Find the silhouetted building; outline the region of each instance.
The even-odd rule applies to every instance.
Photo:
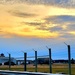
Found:
[[[2,52],[0,55],[0,65],[8,65],[9,63],[9,57],[5,57],[5,56]],[[12,57],[11,58],[11,64],[16,64],[16,59]]]
[[[49,58],[38,58],[38,64],[49,64]],[[51,62],[53,62],[52,59]]]
[[[16,60],[16,64],[19,65],[23,65],[24,64],[24,60]],[[34,62],[31,60],[27,60],[26,63],[28,64],[32,64]]]
[[[49,58],[38,58],[38,64],[49,64]],[[68,63],[68,60],[60,59],[58,60],[51,60],[52,63]],[[71,63],[74,64],[75,64],[75,61],[72,57]]]

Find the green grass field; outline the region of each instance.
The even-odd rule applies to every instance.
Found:
[[[52,73],[63,73],[61,72],[68,74],[68,65],[66,64],[53,64],[52,67]],[[42,72],[49,73],[49,65],[38,65],[38,72]],[[18,65],[20,66],[11,66],[11,70],[14,71],[14,70],[17,71],[24,71],[24,69],[23,65]],[[31,65],[27,65],[27,71],[34,72],[35,70],[35,66]],[[9,70],[9,67],[7,66],[0,66],[0,70]],[[72,75],[75,75],[75,64],[73,64],[72,67],[71,72],[72,70]]]

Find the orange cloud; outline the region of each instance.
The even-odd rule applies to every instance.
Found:
[[[19,24],[22,22],[27,22],[31,23],[32,22],[36,22],[40,24],[39,25],[44,23],[45,24],[41,26],[41,27],[45,25],[47,29],[48,28],[53,27],[56,25],[57,27],[57,24],[52,24],[54,23],[50,22],[49,25],[45,23],[44,18],[48,16],[53,16],[58,15],[56,16],[61,15],[70,15],[75,16],[75,9],[71,9],[59,7],[51,6],[40,5],[36,5],[20,4],[16,4],[12,5],[8,4],[7,6],[5,5],[0,6],[0,29],[1,30],[0,34],[2,35],[2,34],[6,36],[7,37],[16,35],[21,36],[28,37],[32,37],[47,38],[53,38],[58,37],[60,36],[59,32],[52,32],[49,30],[38,29],[36,25],[35,27],[36,24],[32,26],[27,24]],[[66,26],[63,25],[62,28],[65,29],[66,29]],[[34,14],[37,15],[39,16],[34,16]],[[71,32],[72,34],[74,33],[72,32]],[[7,12],[10,11],[12,12]],[[31,24],[35,24],[33,23]]]

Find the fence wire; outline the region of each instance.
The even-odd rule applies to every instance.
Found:
[[[69,64],[68,53],[68,49],[66,48],[60,48],[62,49],[56,48],[59,50],[56,51],[51,49],[51,59],[49,62],[50,55],[49,57],[49,51],[47,50],[44,54],[41,50],[42,54],[41,52],[41,56],[39,53],[40,51],[36,51],[38,52],[37,55],[37,71],[40,72],[50,72],[50,67],[52,64],[52,73],[64,73],[69,74]],[[15,58],[16,62],[15,63],[13,67],[12,62],[10,66],[9,64],[9,56],[7,56],[8,58],[8,65],[1,66],[0,67],[1,70],[4,69],[8,70],[10,67],[10,70],[16,70],[14,69],[22,71],[21,70],[23,71],[24,69],[24,61],[25,63],[24,59],[24,55],[22,52],[22,56],[17,55],[19,56],[17,57],[13,57],[12,55],[11,53],[11,57],[12,60],[10,61],[14,60]],[[27,51],[27,55],[26,59],[27,59],[26,63],[27,67],[27,71],[35,71],[35,70],[36,66],[35,68],[36,64],[35,65],[36,59],[35,54],[34,52],[33,56],[29,55]],[[75,55],[74,47],[72,45],[70,53],[71,55],[71,61],[70,59],[71,63],[71,75],[75,75],[74,68],[75,70],[75,59],[74,55]],[[3,65],[3,63],[1,64]],[[18,52],[17,53],[18,55]],[[13,59],[12,58],[14,58],[14,59]],[[51,61],[51,64],[50,62]]]

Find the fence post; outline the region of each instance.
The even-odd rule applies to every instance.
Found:
[[[11,70],[11,54],[9,54],[9,70]]]
[[[26,71],[26,63],[27,53],[24,53],[24,71]]]
[[[49,65],[50,73],[52,73],[52,64],[51,53],[51,48],[49,48]]]
[[[37,51],[35,51],[35,72],[37,72]]]
[[[68,45],[68,58],[69,70],[69,75],[71,75],[71,56],[70,49],[70,45]]]

